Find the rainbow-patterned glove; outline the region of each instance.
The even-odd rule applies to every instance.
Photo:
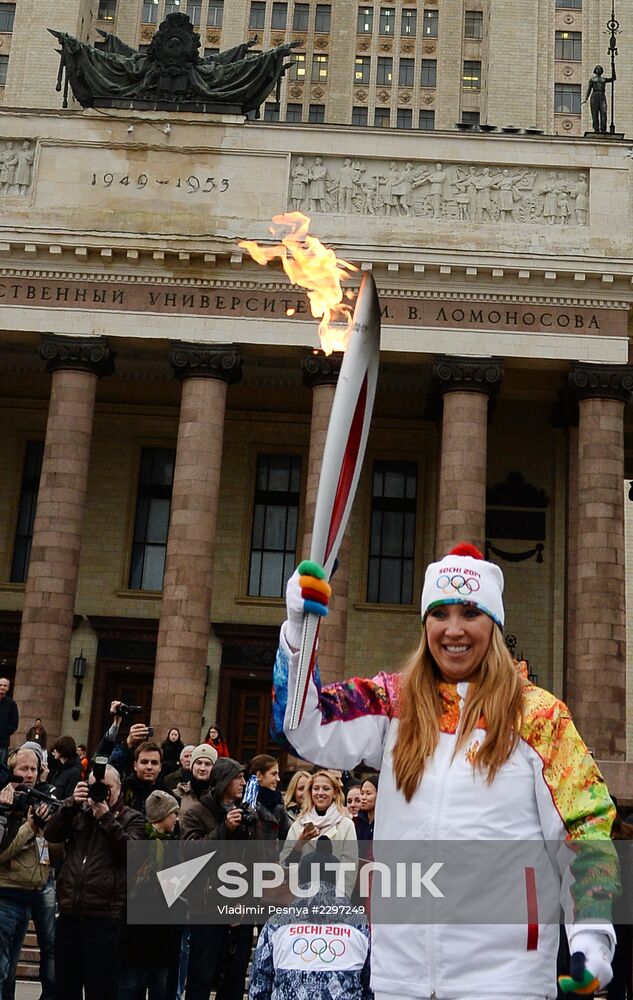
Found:
[[[595,931],[583,931],[575,935],[572,942],[573,952],[570,959],[570,974],[559,976],[559,984],[562,992],[583,995],[590,995],[605,987],[612,980],[611,953],[608,936]]]
[[[284,627],[286,641],[292,650],[300,649],[304,614],[310,612],[323,616],[327,615],[329,598],[331,594],[331,589],[325,578],[324,570],[318,563],[308,560],[303,560],[288,582],[286,590],[287,620]]]

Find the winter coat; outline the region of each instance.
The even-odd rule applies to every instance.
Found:
[[[164,967],[174,960],[174,955],[179,955],[182,930],[180,925],[171,922],[167,924],[151,924],[147,925],[126,923],[123,928],[120,945],[120,954],[126,964],[134,966]],[[178,840],[177,835],[158,831],[151,823],[145,822],[145,839],[153,841],[156,849],[155,854],[150,851],[145,869],[142,873],[137,873],[132,880],[133,886],[132,893],[138,890],[143,893],[144,907],[147,911],[151,911],[153,899],[158,907],[164,906],[164,897],[155,872],[165,867],[164,856],[164,844]],[[181,918],[184,924],[186,920],[186,904],[181,900],[177,900],[174,907],[170,908],[170,920]]]
[[[374,822],[375,818],[370,822],[366,811],[360,810],[358,814],[353,821],[356,829],[356,833],[358,841],[369,841],[373,840],[374,832]]]
[[[350,914],[327,921],[322,918],[314,922],[299,915],[301,906],[330,907],[346,902],[335,895],[334,887],[322,882],[318,892],[309,899],[296,899],[294,904],[299,912],[292,914],[292,903],[281,916],[270,917],[259,936],[253,959],[248,1000],[333,1000],[373,1000],[370,988],[369,931],[366,919],[361,915]]]
[[[50,778],[50,783],[54,789],[54,794],[56,798],[63,800],[71,796],[77,784],[82,778],[82,768],[81,759],[77,756],[66,761],[59,766],[54,776]]]
[[[19,714],[17,705],[13,699],[7,693],[0,701],[0,748],[7,748],[10,743],[10,739],[13,733],[17,730],[19,723]]]
[[[163,763],[161,773],[164,778],[179,766],[180,755],[185,746],[180,739],[175,742],[165,741],[161,746],[163,754]]]
[[[230,755],[228,745],[225,740],[216,740],[208,739],[204,741],[207,745],[213,746],[216,750],[218,754],[218,758],[223,757],[229,757]]]
[[[185,770],[181,766],[171,773],[166,775],[163,779],[164,789],[173,794],[178,785],[188,783],[191,777],[191,773],[190,770]]]
[[[280,793],[273,793],[266,789],[260,787],[255,808],[261,825],[263,839],[284,841],[292,824],[292,820],[286,810]]]
[[[130,774],[123,782],[123,800],[125,805],[141,813],[145,816],[146,800],[151,793],[156,790],[166,791],[163,781],[159,776],[155,783],[140,781],[135,774]]]
[[[208,792],[208,783],[206,788],[200,788],[199,783],[193,782],[190,780],[178,783],[173,790],[173,794],[178,800],[180,804],[179,817],[179,821],[182,829],[182,822],[185,815],[189,810],[193,806],[200,802],[201,797]],[[194,786],[198,785],[198,789]]]
[[[27,821],[17,813],[10,813],[6,819],[6,825],[0,822],[0,832],[2,839],[0,846],[0,898],[28,899],[28,895],[42,886],[47,880],[50,869],[49,865],[40,865],[40,850],[36,836]]]
[[[535,844],[539,867],[546,873],[537,890],[524,869],[497,863],[494,890],[497,897],[519,899],[525,923],[420,924],[416,927],[374,921],[372,932],[372,986],[375,991],[415,997],[517,996],[517,984],[528,984],[533,996],[555,996],[558,925],[539,921],[541,889],[562,885],[571,948],[584,919],[596,922],[596,907],[603,906],[599,930],[615,943],[609,919],[610,897],[618,892],[617,866],[613,866],[609,837],[615,811],[599,770],[576,731],[567,707],[550,693],[525,682],[519,743],[491,782],[472,762],[487,733],[482,717],[468,746],[454,752],[469,684],[438,684],[441,709],[437,747],[410,802],[396,786],[392,757],[397,738],[400,675],[382,673],[372,679],[352,679],[320,689],[317,673],[308,687],[303,717],[298,729],[284,731],[296,754],[321,765],[350,769],[362,762],[382,770],[376,805],[374,851],[378,861],[381,842],[393,849],[393,842],[503,841]],[[282,640],[275,666],[275,721],[278,726],[294,693],[298,656],[288,648],[282,627]],[[598,842],[604,851],[604,865],[598,872],[592,866],[574,867],[572,846]],[[482,906],[485,887],[479,879],[474,900]]]
[[[332,850],[336,859],[343,862],[354,864],[355,868],[345,872],[345,887],[346,895],[351,897],[356,879],[356,867],[358,863],[358,846],[354,824],[351,818],[341,815],[340,820],[323,834],[332,841]],[[303,814],[291,826],[280,855],[280,860],[283,865],[300,861],[302,856],[314,850],[314,842],[308,841],[302,846],[298,845],[297,841],[305,821]]]
[[[89,807],[80,807],[69,798],[48,822],[43,832],[49,843],[65,843],[65,859],[57,879],[57,898],[60,913],[81,917],[122,918],[125,912],[127,845],[129,841],[145,839],[145,821],[140,813],[125,806],[121,799],[98,821]]]
[[[203,796],[199,802],[192,805],[181,820],[181,836],[183,840],[218,839],[261,839],[261,831],[258,825],[249,831],[249,837],[244,837],[244,830],[239,828],[235,831],[229,831],[224,822],[228,810],[222,802],[222,797],[231,780],[239,775],[243,770],[240,764],[230,758],[219,758],[211,773],[211,782],[208,794]]]

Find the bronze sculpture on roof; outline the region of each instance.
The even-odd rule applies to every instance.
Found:
[[[216,110],[221,108],[244,113],[255,112],[278,84],[291,63],[285,61],[297,43],[286,43],[264,52],[249,52],[254,41],[244,43],[232,49],[203,58],[199,56],[200,39],[187,15],[176,12],[168,15],[158,28],[147,51],[139,53],[115,36],[101,33],[106,40],[103,48],[96,48],[65,33],[48,29],[61,43],[57,90],[61,89],[65,73],[64,107],[67,107],[67,89],[69,85],[78,102],[84,107],[101,106],[127,107],[159,105],[160,109],[181,107],[185,110]]]

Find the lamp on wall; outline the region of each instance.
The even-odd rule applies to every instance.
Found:
[[[83,648],[78,656],[74,659],[73,668],[73,676],[76,682],[75,687],[75,706],[71,713],[74,721],[79,720],[80,712],[79,708],[83,689],[83,681],[86,675],[87,661],[83,654]]]

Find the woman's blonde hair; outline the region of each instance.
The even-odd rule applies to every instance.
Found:
[[[310,811],[314,808],[312,796],[312,790],[315,780],[319,777],[325,777],[331,784],[334,790],[334,802],[342,815],[347,816],[348,814],[344,799],[343,786],[338,777],[326,769],[319,769],[311,775],[307,786],[301,811],[301,815]]]
[[[305,770],[298,770],[293,775],[284,794],[283,799],[284,805],[286,809],[294,805],[300,804],[295,800],[295,795],[298,784],[302,778],[310,779],[310,773]]]
[[[454,754],[467,744],[481,717],[485,720],[486,734],[474,757],[474,766],[486,773],[488,783],[492,782],[499,768],[508,760],[518,743],[522,720],[522,705],[524,684],[505,645],[500,629],[495,625],[488,649],[477,677],[470,685],[460,723]],[[419,786],[427,760],[431,758],[437,746],[442,705],[438,685],[442,677],[429,651],[425,629],[419,646],[404,669],[399,696],[399,730],[393,754],[393,766],[397,787],[409,802]]]

